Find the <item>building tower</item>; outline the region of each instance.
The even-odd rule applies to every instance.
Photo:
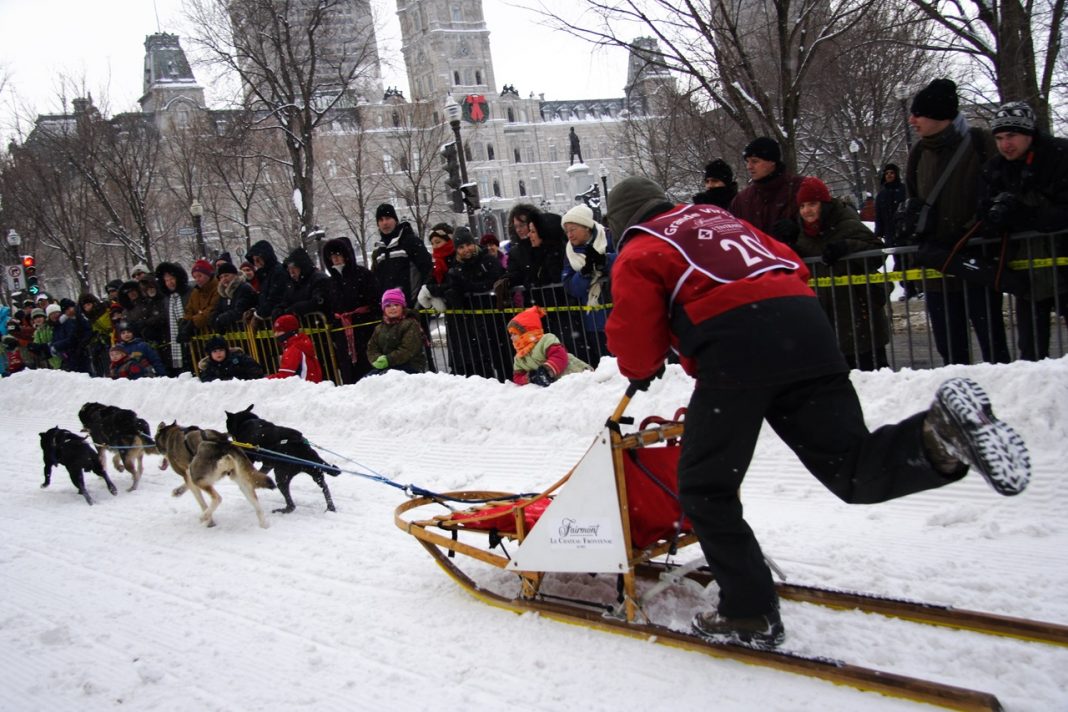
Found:
[[[458,100],[465,95],[495,93],[496,89],[488,30],[485,23],[481,0],[397,0],[397,13],[400,23],[402,39],[402,52],[407,70],[411,100],[439,104],[444,102],[446,95],[451,94]]]
[[[145,47],[143,94],[139,102],[145,114],[170,115],[175,125],[186,126],[192,113],[205,109],[204,89],[197,83],[177,35],[161,33],[146,36]]]

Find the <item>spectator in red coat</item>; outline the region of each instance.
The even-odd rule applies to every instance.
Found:
[[[296,317],[290,314],[284,314],[275,319],[273,326],[274,335],[279,341],[283,348],[278,371],[266,378],[273,379],[295,377],[315,383],[322,382],[322,369],[310,338],[299,330],[299,323]]]

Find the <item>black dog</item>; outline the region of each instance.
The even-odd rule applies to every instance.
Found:
[[[83,472],[92,471],[104,480],[111,495],[117,495],[117,490],[101,464],[99,454],[85,442],[85,438],[55,426],[49,430],[39,434],[44,461],[44,482],[40,487],[45,488],[50,485],[52,467],[58,465],[63,465],[67,470],[73,484],[89,505],[94,504],[84,484]]]
[[[275,457],[270,453],[246,450],[249,460],[263,462],[262,471],[266,474],[274,470],[278,488],[285,500],[287,506],[274,512],[289,513],[296,508],[290,494],[290,481],[298,473],[307,472],[322,490],[327,504],[327,511],[336,511],[323,473],[335,476],[341,473],[338,468],[323,461],[316,451],[308,444],[300,432],[291,428],[276,425],[253,414],[251,405],[246,409],[236,413],[226,412],[226,424],[227,430],[235,442],[248,444],[286,456],[321,464],[321,467]]]
[[[100,403],[91,402],[83,405],[78,414],[85,430],[99,450],[101,465],[105,464],[107,448],[114,450],[113,463],[118,471],[128,470],[134,479],[129,491],[136,489],[143,472],[143,454],[158,454],[152,439],[147,422],[137,416],[134,411]]]

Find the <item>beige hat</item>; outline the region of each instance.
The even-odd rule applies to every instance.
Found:
[[[563,215],[562,220],[562,226],[571,223],[581,225],[593,230],[595,224],[592,209],[584,203],[580,203],[572,208]]]

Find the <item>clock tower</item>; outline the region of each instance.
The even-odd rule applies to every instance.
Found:
[[[451,94],[458,102],[468,95],[496,94],[496,90],[488,31],[484,19],[481,0],[397,0],[397,12],[401,27],[402,51],[408,75],[411,100],[443,103],[446,95]]]

